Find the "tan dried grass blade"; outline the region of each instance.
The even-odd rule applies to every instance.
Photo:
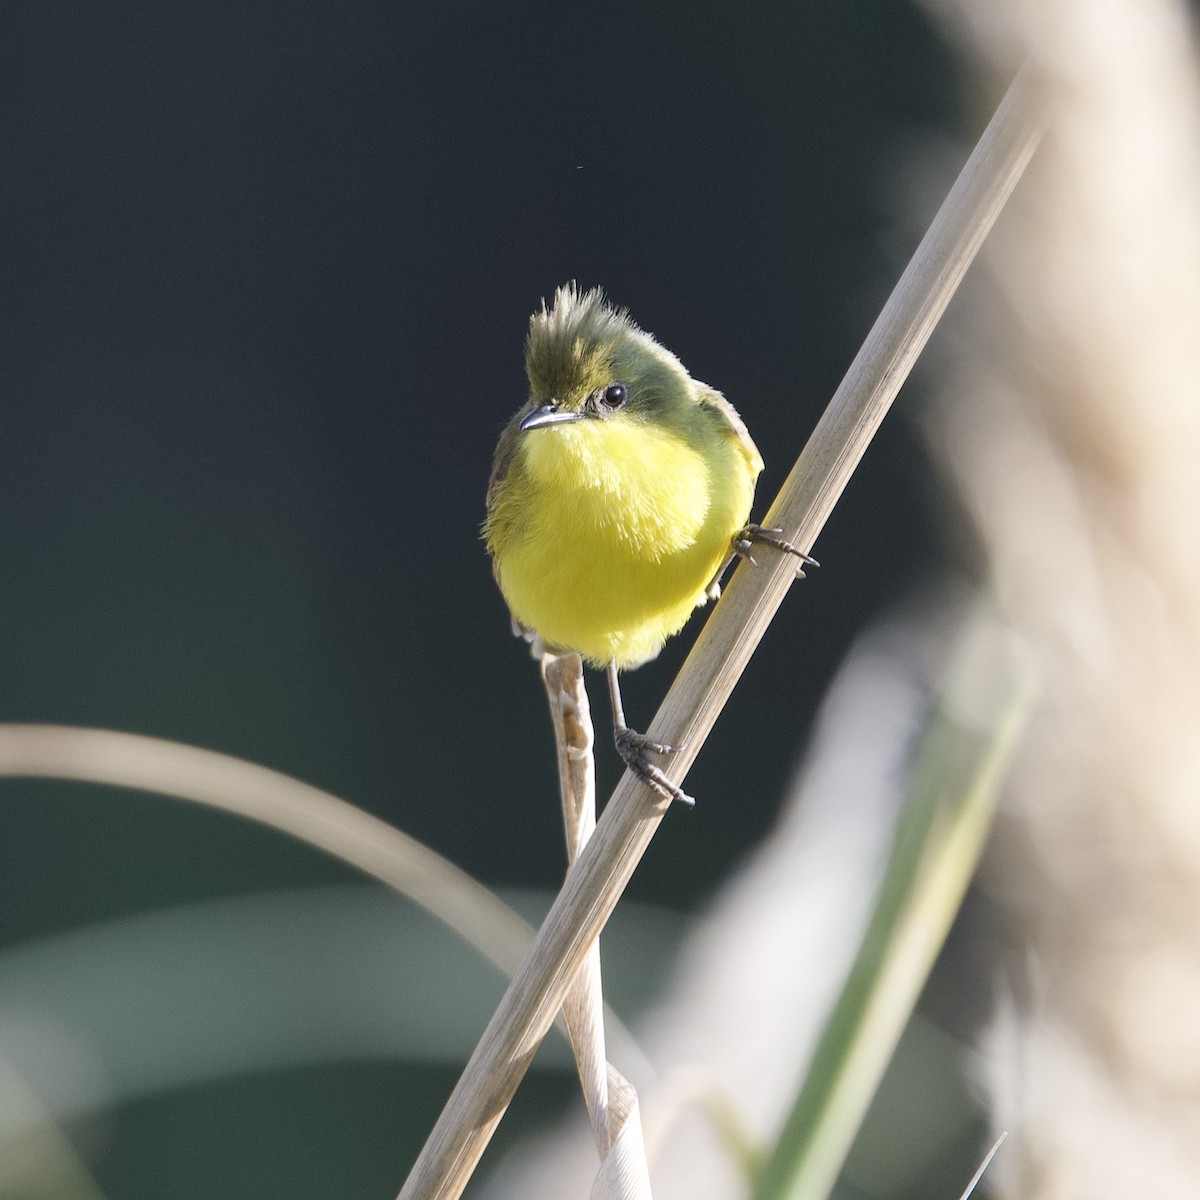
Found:
[[[541,659],[541,673],[547,694],[555,736],[568,864],[572,865],[595,828],[594,733],[584,681],[582,661],[577,654],[558,655],[546,652]],[[609,1149],[608,1069],[604,1035],[600,948],[598,940],[593,943],[564,1001],[563,1013],[597,1147],[602,1159]]]
[[[651,1200],[646,1151],[636,1090],[611,1066],[609,1082],[611,1144],[597,1175],[590,1194],[591,1200]]]
[[[636,1090],[606,1059],[599,939],[595,940],[564,1000],[563,1013],[577,1066],[601,1163],[591,1196],[608,1200],[650,1200],[651,1191]],[[581,659],[577,654],[556,655],[545,651],[540,664],[554,726],[569,865],[573,863],[595,829],[594,732]]]

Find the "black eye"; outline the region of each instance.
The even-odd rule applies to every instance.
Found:
[[[612,383],[604,389],[599,398],[601,403],[608,409],[617,409],[624,405],[628,398],[627,386],[622,383]]]

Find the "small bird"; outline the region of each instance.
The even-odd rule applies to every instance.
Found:
[[[607,670],[617,751],[638,777],[665,798],[693,802],[649,756],[675,752],[626,726],[617,674],[652,659],[697,607],[718,596],[720,578],[735,555],[748,557],[753,542],[765,542],[810,564],[815,562],[772,530],[747,523],[762,459],[737,411],[719,392],[691,378],[683,364],[597,289],[583,292],[570,283],[532,315],[524,355],[531,396],[500,435],[488,489],[483,532],[499,586],[518,632],[545,648],[578,652],[587,664]]]

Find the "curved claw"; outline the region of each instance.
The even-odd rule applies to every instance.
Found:
[[[732,548],[735,554],[749,562],[751,565],[757,567],[758,563],[751,552],[752,540],[739,534],[732,540]]]
[[[665,773],[646,756],[648,752],[672,754],[682,750],[683,746],[671,746],[651,740],[644,735],[627,728],[615,731],[614,740],[618,752],[628,768],[644,783],[664,799],[678,801],[692,807],[696,801],[681,788],[666,777]]]
[[[758,565],[749,551],[751,546],[755,543],[770,545],[783,552],[795,556],[804,565],[815,567],[820,565],[817,560],[784,538],[782,527],[763,527],[750,522],[735,535],[732,544],[735,553],[749,560],[754,565]],[[797,572],[800,577],[804,576],[803,566]]]

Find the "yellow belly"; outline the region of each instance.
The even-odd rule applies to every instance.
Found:
[[[514,617],[552,646],[578,651],[590,664],[629,667],[651,658],[706,598],[705,590],[729,552],[732,535],[748,520],[755,477],[734,439],[722,439],[701,453],[668,431],[630,422],[596,420],[532,431],[524,435],[492,523],[511,533],[492,544],[499,584]]]

